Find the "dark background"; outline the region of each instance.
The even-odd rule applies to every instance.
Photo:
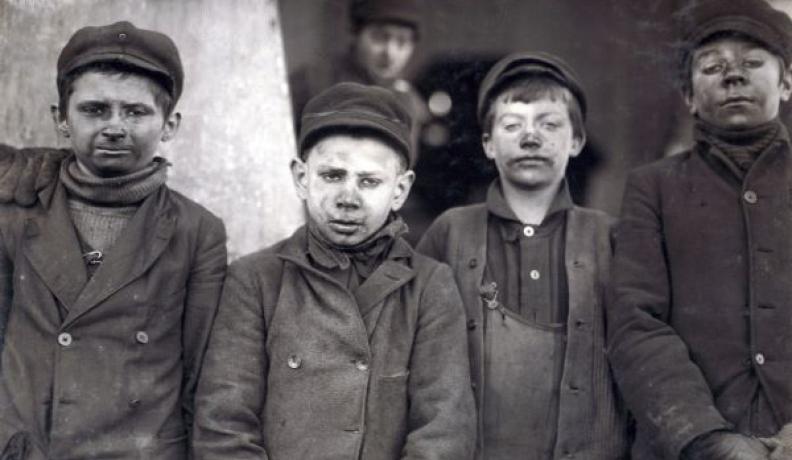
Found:
[[[482,169],[464,178],[464,183],[472,183],[491,173],[478,145],[480,133],[466,118],[472,116],[477,81],[492,62],[510,52],[532,50],[548,51],[563,57],[580,74],[589,102],[588,133],[590,146],[570,168],[579,203],[602,209],[614,215],[618,213],[626,173],[634,167],[658,158],[677,147],[673,139],[685,138],[684,121],[688,116],[673,80],[673,58],[669,45],[674,37],[669,27],[670,16],[682,0],[424,0],[425,19],[415,54],[409,68],[409,78],[428,98],[439,84],[445,86],[454,101],[451,114],[438,122],[451,127],[451,138],[445,148],[433,148],[433,160],[451,165],[445,173],[459,176],[452,163],[456,157],[461,164],[472,164]],[[348,49],[351,37],[346,0],[280,0],[279,4],[287,65],[290,71],[307,66],[318,72],[324,71]],[[475,195],[460,198],[464,191],[450,190],[445,196],[441,192],[448,182],[447,177],[436,176],[436,165],[429,176],[419,178],[424,191],[428,188],[439,208],[461,201],[474,199]]]

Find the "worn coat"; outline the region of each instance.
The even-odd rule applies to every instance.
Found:
[[[417,254],[399,238],[386,259],[356,291],[356,295],[311,264],[306,253],[306,231],[304,226],[286,241],[231,264],[198,390],[194,450],[196,459],[348,460],[443,459],[470,459],[475,437],[475,413],[472,399],[463,315],[457,289],[448,267]]]
[[[567,214],[565,263],[569,289],[566,354],[560,392],[558,431],[554,458],[616,459],[624,457],[627,447],[627,418],[618,398],[605,355],[604,293],[609,280],[611,253],[610,232],[613,219],[600,212],[574,206]],[[484,339],[483,312],[485,307],[480,293],[487,259],[487,231],[488,211],[484,203],[449,210],[438,218],[426,233],[418,246],[419,251],[451,265],[466,309],[472,379],[478,408],[482,405],[484,393]],[[480,459],[482,447],[480,439],[476,450]]]
[[[697,436],[716,429],[733,429],[761,436],[773,435],[783,424],[792,421],[792,251],[792,156],[787,142],[765,151],[756,161],[742,182],[730,171],[730,163],[721,152],[700,143],[695,149],[641,168],[630,174],[625,192],[621,222],[616,239],[613,299],[609,308],[610,356],[615,374],[631,411],[636,415],[638,432],[633,456],[643,459],[678,458],[681,450]],[[761,392],[763,404],[752,404]]]
[[[174,460],[186,457],[188,430],[192,414],[194,390],[210,327],[214,317],[226,266],[225,234],[222,222],[200,206],[164,186],[146,198],[93,277],[88,281],[81,250],[67,207],[65,188],[58,180],[39,193],[39,202],[30,209],[6,204],[0,210],[0,317],[7,322],[0,364],[0,451],[14,433],[26,431],[32,447],[31,460],[50,458],[66,460],[129,458]]]

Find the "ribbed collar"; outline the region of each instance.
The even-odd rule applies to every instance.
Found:
[[[79,167],[73,155],[62,162],[60,173],[60,178],[70,196],[92,204],[103,206],[128,206],[138,203],[165,184],[167,179],[167,168],[170,164],[164,158],[158,157],[143,169],[127,175],[109,178],[100,178],[88,175]]]
[[[777,118],[772,121],[753,128],[742,130],[724,129],[697,119],[694,129],[694,137],[697,142],[716,148],[736,167],[735,173],[742,177],[748,171],[756,159],[764,152],[779,142],[789,142],[788,132],[782,122]]]

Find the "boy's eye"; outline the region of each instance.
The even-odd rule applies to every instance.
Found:
[[[752,58],[750,59],[746,59],[743,63],[744,68],[752,69],[761,67],[764,63],[764,61],[760,59],[756,58]]]
[[[343,175],[341,173],[337,172],[326,172],[319,175],[327,182],[337,182],[343,179]]]
[[[101,105],[95,104],[88,104],[79,106],[79,112],[90,115],[100,115],[104,113],[105,107]]]
[[[707,63],[700,66],[700,71],[706,75],[711,75],[722,72],[724,68],[724,64],[715,62],[717,63]]]
[[[556,122],[546,121],[544,122],[543,122],[541,126],[545,129],[550,131],[554,131],[560,128],[560,124]]]
[[[148,111],[142,108],[134,107],[136,108],[130,108],[126,110],[126,114],[129,116],[136,117],[140,117],[148,114]]]
[[[378,186],[381,182],[379,179],[373,178],[362,178],[360,182],[361,186],[369,188]]]
[[[521,124],[517,122],[508,122],[503,124],[503,129],[508,132],[513,132],[519,130],[521,126]]]

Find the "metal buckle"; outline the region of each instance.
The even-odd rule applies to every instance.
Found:
[[[103,253],[99,250],[94,250],[83,254],[82,256],[86,261],[87,264],[92,265],[100,265],[103,261]]]

